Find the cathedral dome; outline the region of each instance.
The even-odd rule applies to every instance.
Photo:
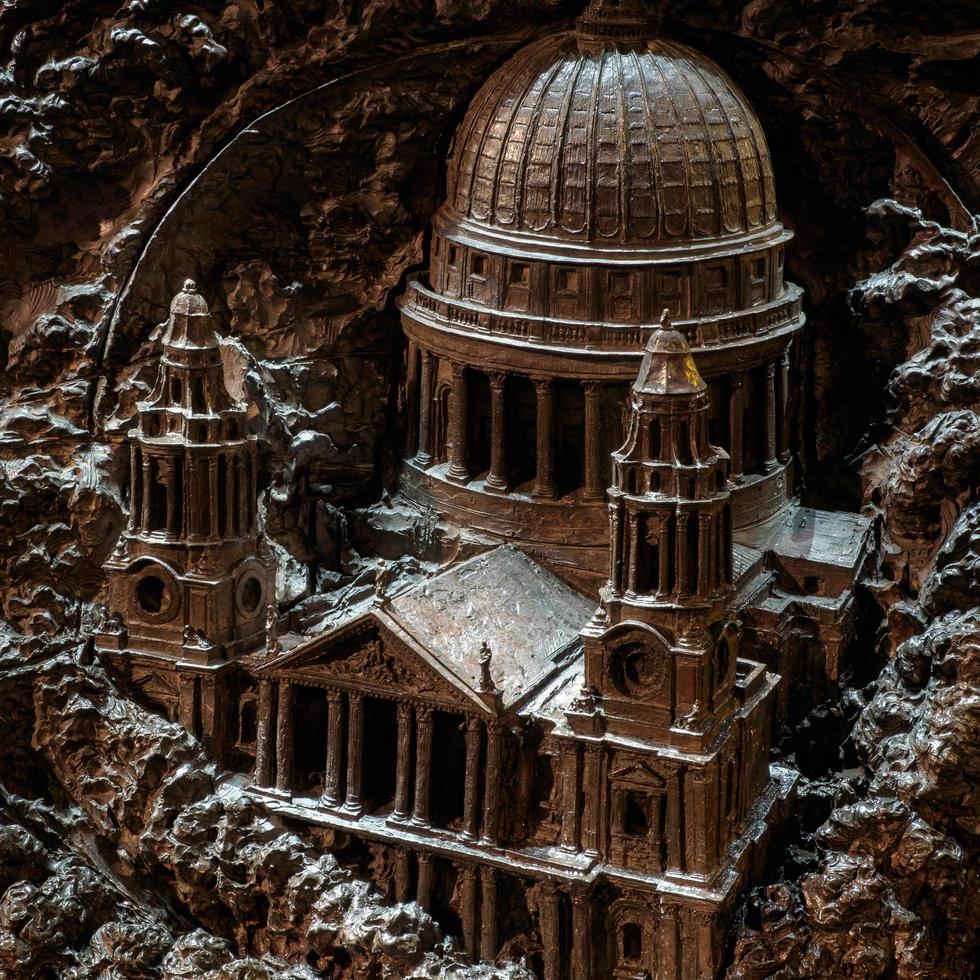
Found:
[[[636,45],[584,38],[581,30],[545,38],[523,49],[488,80],[473,101],[459,130],[449,166],[447,200],[442,216],[450,222],[531,236],[566,239],[595,246],[650,245],[750,235],[775,222],[776,206],[771,161],[759,120],[733,81],[705,56],[677,42],[654,37]]]

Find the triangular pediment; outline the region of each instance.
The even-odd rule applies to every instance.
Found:
[[[637,785],[663,787],[665,783],[664,778],[645,763],[640,761],[636,761],[624,765],[610,774],[611,781]]]
[[[488,710],[487,705],[474,691],[436,662],[393,622],[374,614],[366,614],[344,627],[306,642],[270,667],[271,674],[314,686],[338,686],[388,698],[411,697],[460,711]]]

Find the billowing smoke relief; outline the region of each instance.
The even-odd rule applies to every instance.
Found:
[[[0,362],[0,706],[0,977],[501,978],[651,980],[877,977],[964,980],[977,962],[978,754],[980,262],[975,10],[882,2],[864,7],[629,0],[460,5],[216,3],[186,9],[134,2],[117,9],[10,6],[0,13],[0,44],[6,48],[0,202],[5,227]]]

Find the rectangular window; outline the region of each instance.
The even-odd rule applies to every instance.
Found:
[[[658,321],[662,310],[666,308],[672,316],[683,317],[687,315],[685,299],[685,291],[686,279],[680,272],[667,270],[660,274],[658,280],[658,301],[655,307],[655,314]]]
[[[487,263],[487,258],[483,255],[477,254],[472,256],[471,263],[472,274],[483,277],[486,273]]]
[[[608,279],[608,314],[611,320],[618,321],[627,321],[633,318],[634,311],[633,296],[634,292],[633,277],[631,273],[625,272],[610,272]]]
[[[750,261],[748,268],[748,278],[746,294],[747,305],[752,306],[765,302],[768,298],[767,267],[767,259],[763,256]]]
[[[706,267],[702,272],[704,288],[704,312],[709,313],[717,313],[724,312],[730,305],[728,293],[728,270],[723,266]]]
[[[521,312],[527,312],[530,308],[530,266],[524,263],[512,263],[509,268],[505,305],[506,309]]]
[[[530,266],[520,263],[513,263],[510,267],[509,281],[511,285],[516,285],[529,286],[530,276]]]

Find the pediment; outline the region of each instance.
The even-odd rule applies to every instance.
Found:
[[[665,786],[665,780],[661,775],[642,761],[634,761],[626,764],[610,773],[610,780],[614,782],[650,787],[656,787],[661,788]]]
[[[451,709],[470,712],[477,708],[486,709],[485,704],[455,678],[447,675],[426,658],[424,651],[415,649],[375,620],[359,629],[338,631],[337,635],[322,636],[295,650],[271,671],[295,682],[319,686],[337,686],[383,697],[413,697]]]

